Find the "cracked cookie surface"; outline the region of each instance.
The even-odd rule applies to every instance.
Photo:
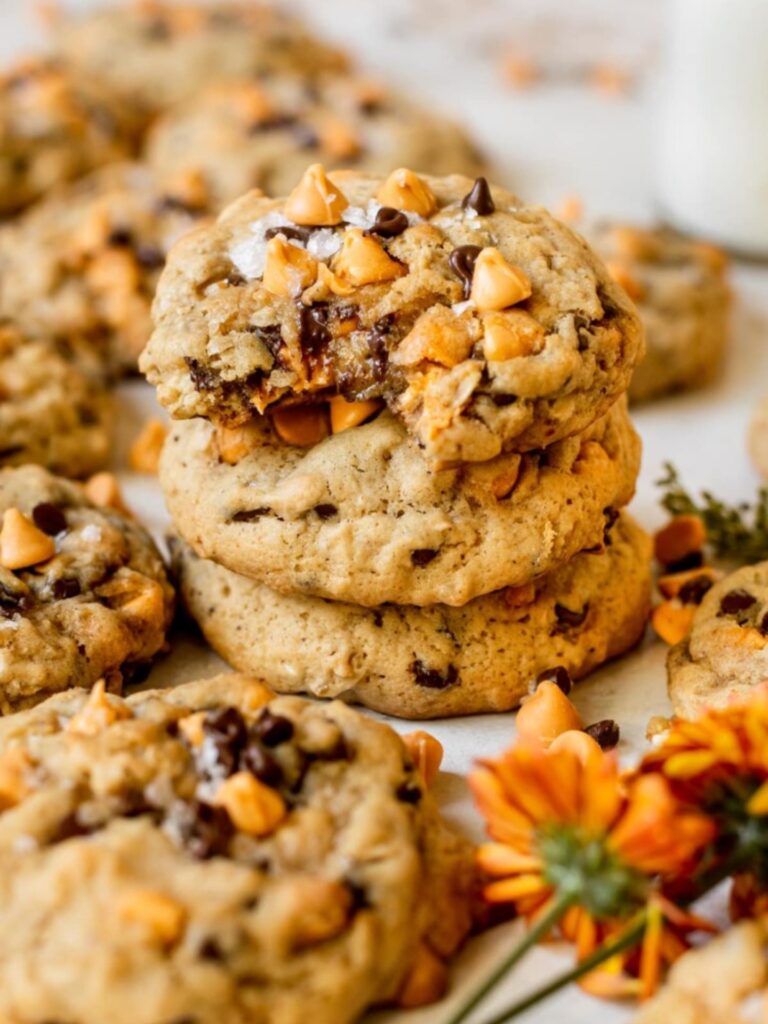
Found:
[[[432,980],[432,998],[440,998],[447,960],[468,931],[474,886],[472,846],[444,823],[401,739],[389,728],[340,703],[321,705],[294,697],[274,698],[258,681],[229,674],[123,700],[100,691],[72,690],[0,723],[0,1010],[5,1018],[36,1024],[58,1019],[77,1024],[152,1024],[181,1020],[204,1024],[300,1024],[353,1024],[370,1005],[406,997],[409,969],[426,969]]]
[[[39,467],[29,466],[0,470],[0,687],[0,710],[4,713],[32,704],[55,692],[76,686],[89,687],[102,677],[118,686],[122,677],[129,678],[162,648],[172,615],[173,593],[160,555],[146,531],[121,513],[90,504],[79,485],[56,477]]]
[[[768,679],[768,561],[741,568],[715,583],[707,592],[696,612],[689,637],[670,650],[667,664],[670,697],[676,713],[684,717],[694,717],[708,706],[722,706],[735,697],[743,697]]]
[[[83,477],[103,468],[110,454],[113,413],[113,406],[101,360],[89,344],[72,339],[27,336],[11,324],[0,324],[0,466],[39,464],[58,474],[70,477]]]
[[[170,246],[206,213],[206,197],[190,181],[162,187],[146,167],[131,163],[107,166],[70,185],[62,186],[13,222],[0,229],[0,315],[16,320],[24,330],[62,335],[72,335],[89,339],[105,351],[116,369],[135,371],[137,358],[151,331],[150,309],[155,287]]]
[[[436,174],[459,173],[473,175],[482,173],[483,161],[465,132],[453,121],[424,109],[374,82],[353,75],[325,77],[309,88],[303,76],[282,74],[256,82],[250,80],[216,85],[168,112],[153,125],[144,156],[160,175],[199,172],[219,209],[255,187],[272,196],[288,194],[309,163],[320,161],[328,167],[351,167],[370,172],[388,172],[401,164]]]
[[[581,554],[534,583],[481,597],[460,608],[437,606],[422,608],[387,605],[373,609],[299,596],[281,596],[212,562],[199,559],[178,539],[172,546],[182,599],[213,648],[234,667],[244,671],[258,669],[269,684],[284,692],[306,692],[319,697],[340,697],[391,715],[415,719],[514,709],[540,673],[561,665],[576,679],[632,647],[644,631],[650,604],[650,541],[626,515],[607,533],[608,544],[601,553]]]
[[[504,455],[492,461],[433,473],[398,421],[385,411],[373,422],[337,433],[308,450],[283,444],[263,419],[251,427],[243,451],[230,452],[212,426],[203,420],[174,423],[161,458],[160,477],[167,505],[178,531],[200,554],[281,591],[332,598],[370,606],[392,601],[402,604],[463,604],[482,593],[528,582],[581,550],[601,544],[606,527],[632,496],[639,466],[640,442],[621,403],[589,430],[538,453]]]
[[[723,252],[712,245],[687,239],[669,230],[651,230],[620,224],[605,224],[588,236],[608,266],[636,303],[645,328],[646,354],[633,376],[629,389],[630,401],[641,402],[666,394],[703,387],[717,379],[727,344],[731,295],[726,275],[727,260]]]
[[[80,15],[56,17],[53,27],[53,48],[62,60],[92,81],[101,83],[147,116],[191,96],[213,81],[244,77],[252,78],[284,70],[297,70],[310,77],[323,72],[343,70],[348,60],[341,52],[313,37],[299,22],[272,7],[255,2],[220,2],[209,5],[153,1],[149,3],[126,3],[98,8]]]
[[[403,168],[384,180],[351,172],[335,172],[329,177],[315,164],[285,201],[249,194],[228,208],[215,224],[192,234],[177,245],[161,279],[154,308],[155,329],[140,365],[175,418],[206,417],[232,427],[279,403],[312,403],[321,419],[325,400],[336,393],[353,402],[383,399],[406,424],[435,465],[488,460],[501,452],[537,449],[588,427],[622,395],[644,346],[635,308],[585,243],[542,209],[526,206],[509,192],[461,177],[421,178]]]

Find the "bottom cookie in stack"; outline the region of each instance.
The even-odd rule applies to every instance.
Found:
[[[133,1024],[192,1021],[202,1024],[243,1024],[247,1022],[351,1024],[371,1005],[392,1002],[411,1007],[441,997],[446,981],[446,963],[471,927],[475,888],[472,845],[445,823],[405,745],[394,731],[339,703],[321,705],[294,697],[276,698],[256,680],[230,675],[123,698],[77,689],[0,721],[3,814],[0,818],[0,1017],[4,1021]]]
[[[373,609],[314,597],[283,595],[217,564],[197,557],[183,541],[173,539],[174,560],[183,600],[212,647],[233,666],[244,672],[256,672],[278,691],[342,698],[397,717],[420,718],[509,710],[516,707],[540,672],[563,665],[574,680],[631,648],[642,635],[650,608],[650,539],[629,516],[623,513],[606,535],[607,544],[598,552],[583,552],[549,574],[527,584],[474,599],[462,607],[382,605]]]

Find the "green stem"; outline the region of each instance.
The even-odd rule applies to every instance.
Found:
[[[635,922],[629,924],[619,936],[610,943],[600,947],[590,956],[581,961],[570,970],[522,999],[485,1024],[505,1024],[550,996],[566,985],[577,980],[607,960],[637,943],[641,937],[645,926],[645,919],[647,911],[643,910]]]
[[[569,908],[575,904],[576,900],[572,894],[563,894],[554,899],[547,911],[525,935],[509,954],[491,974],[472,994],[456,1013],[451,1016],[445,1024],[459,1024],[464,1021],[472,1011],[513,967],[524,957],[526,953],[550,932],[561,919]]]
[[[587,958],[577,964],[573,968],[519,1001],[496,1017],[483,1024],[506,1024],[562,988],[585,975],[613,956],[631,947],[640,941],[645,927],[647,910],[643,909],[635,920],[630,922],[623,931],[612,941],[599,947]],[[743,850],[737,852],[713,870],[706,873],[700,880],[695,895],[681,902],[681,906],[688,906],[714,888],[749,861]]]

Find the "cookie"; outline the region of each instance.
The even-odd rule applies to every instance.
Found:
[[[398,421],[385,412],[372,422],[334,435],[308,450],[282,444],[263,419],[252,425],[242,452],[224,446],[211,425],[203,420],[174,423],[161,460],[160,479],[176,529],[202,555],[280,591],[331,598],[371,606],[387,603],[461,605],[481,594],[522,583],[547,572],[582,549],[601,545],[606,527],[633,494],[641,447],[622,404],[590,430],[539,453],[502,456],[492,462],[433,473]]]
[[[540,673],[561,665],[576,679],[635,645],[644,630],[650,603],[650,547],[648,537],[625,515],[609,533],[602,553],[582,554],[534,583],[481,597],[460,608],[388,605],[366,608],[307,597],[282,596],[211,561],[200,560],[180,541],[173,542],[174,560],[183,601],[214,650],[242,672],[257,668],[268,684],[283,692],[302,692],[360,703],[377,711],[406,718],[424,718],[510,710],[516,706]]]
[[[510,193],[462,177],[422,178],[402,168],[385,180],[351,172],[335,172],[330,180],[318,164],[309,169],[287,201],[249,195],[227,208],[216,223],[185,238],[173,251],[157,293],[154,332],[140,364],[174,418],[204,417],[231,427],[279,403],[314,403],[319,432],[326,399],[336,393],[355,403],[383,399],[403,419],[435,465],[488,460],[501,452],[534,450],[587,428],[623,394],[643,346],[641,328],[632,305],[585,243],[542,209],[528,207]]]
[[[128,699],[76,690],[0,722],[1,813],[0,818],[0,1014],[32,1024],[62,1019],[75,1024],[153,1024],[194,1020],[198,1024],[297,1024],[353,1024],[371,1004],[399,1000],[407,1005],[443,994],[447,960],[468,930],[474,885],[471,845],[444,823],[401,739],[390,729],[339,703],[321,705],[294,697],[273,699],[263,686],[242,676],[221,676],[170,690],[139,693]]]
[[[254,2],[220,2],[209,5],[152,1],[146,3],[126,2],[118,6],[103,6],[81,14],[57,17],[53,26],[53,46],[59,57],[88,79],[104,86],[147,116],[189,97],[216,80],[259,77],[292,69],[308,77],[345,68],[348,60],[340,51],[310,35],[301,23],[269,6]]]
[[[161,174],[201,173],[213,199],[220,208],[256,186],[272,197],[288,194],[309,163],[320,161],[330,167],[353,167],[364,171],[387,173],[401,164],[435,174],[460,173],[474,176],[483,172],[482,159],[464,131],[454,122],[428,111],[376,84],[353,76],[329,76],[308,89],[305,76],[291,75],[273,76],[257,83],[250,80],[214,86],[167,113],[153,126],[144,157]]]
[[[53,192],[16,221],[0,229],[0,316],[11,317],[28,331],[87,338],[109,351],[117,369],[135,370],[136,360],[151,331],[150,309],[155,287],[169,247],[204,214],[205,196],[194,181],[179,182],[176,187],[161,187],[149,170],[137,164],[119,164],[100,169],[81,180]]]
[[[670,650],[667,665],[670,698],[676,713],[684,717],[694,717],[705,708],[723,706],[735,696],[747,696],[752,689],[768,680],[768,561],[741,568],[716,583],[705,595],[695,615],[689,637]]]
[[[113,407],[101,361],[88,344],[81,343],[75,338],[28,337],[10,323],[0,324],[0,466],[36,463],[64,476],[83,477],[103,468],[110,454]]]
[[[35,59],[22,62],[0,76],[0,214],[10,214],[29,204],[60,183],[69,181],[107,163],[129,157],[134,147],[135,126],[125,107],[102,90],[76,78],[52,61]]]
[[[172,612],[173,594],[162,559],[146,531],[117,511],[90,504],[79,485],[56,477],[36,466],[0,470],[0,712],[5,713],[34,704],[51,694],[72,687],[88,687],[104,676],[112,687],[119,687],[122,677],[130,679],[163,647]]]
[[[591,234],[590,239],[618,281],[636,303],[646,330],[646,355],[633,376],[629,391],[631,401],[640,402],[670,393],[703,387],[717,378],[727,344],[731,295],[726,275],[727,266],[724,254],[714,246],[685,238],[668,229],[646,230],[621,224],[608,224]]]

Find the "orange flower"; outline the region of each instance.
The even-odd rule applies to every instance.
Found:
[[[485,760],[469,779],[492,841],[480,847],[477,863],[490,880],[483,891],[489,903],[510,903],[532,923],[547,914],[554,905],[565,900],[569,908],[560,925],[560,934],[574,943],[582,960],[653,900],[660,900],[659,886],[689,871],[698,853],[713,837],[713,826],[702,814],[685,809],[674,797],[668,783],[661,775],[642,776],[625,786],[614,757],[603,753],[581,760],[569,747],[546,749],[518,744],[497,760]],[[665,926],[669,915],[661,913],[660,924],[648,925],[641,955],[643,966],[638,978],[627,978],[630,955],[626,953],[587,977],[592,988],[651,991],[662,965],[672,955],[676,933]],[[612,974],[615,984],[606,985]]]

